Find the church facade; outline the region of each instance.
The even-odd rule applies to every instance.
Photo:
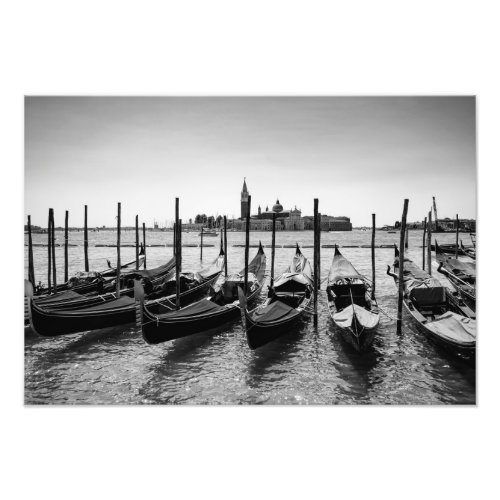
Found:
[[[297,231],[308,230],[313,229],[313,216],[307,216],[303,217],[300,209],[295,206],[295,209],[284,210],[276,214],[276,230]],[[261,230],[263,231],[272,230],[273,213],[267,205],[264,212],[259,204],[256,215],[250,215],[251,218],[250,225],[251,230]],[[326,215],[321,215],[321,229],[325,231],[331,230],[338,231],[352,231],[352,225],[348,217],[334,217]],[[238,230],[244,230],[246,225],[246,219],[249,209],[249,202],[248,204],[249,193],[245,177],[241,194],[241,218],[237,221],[233,220],[229,221],[229,227]]]

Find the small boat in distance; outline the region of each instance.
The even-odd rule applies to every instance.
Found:
[[[218,234],[216,230],[215,229],[203,228],[202,227],[202,231],[199,234],[200,237],[203,233],[203,236],[217,236]]]
[[[343,339],[351,345],[359,352],[364,351],[372,344],[375,332],[379,323],[379,311],[376,299],[371,298],[372,285],[368,282],[366,277],[360,274],[354,267],[340,252],[336,246],[328,278],[328,282],[326,290],[329,312],[334,324],[338,327]]]

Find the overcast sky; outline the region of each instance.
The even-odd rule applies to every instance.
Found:
[[[413,221],[424,219],[436,195],[439,217],[476,218],[475,97],[249,97],[27,97],[25,103],[25,214],[32,214],[32,224],[46,226],[48,207],[55,208],[56,225],[64,225],[64,210],[70,211],[70,225],[83,226],[83,204],[89,205],[89,226],[115,225],[116,203],[122,202],[122,225],[134,225],[135,213],[149,226],[155,218],[162,225],[174,218],[174,197],[180,197],[180,216],[185,222],[199,213],[240,217],[240,189],[245,175],[252,200],[252,214],[261,205],[263,210],[278,198],[286,209],[297,206],[305,216],[313,213],[313,197],[319,198],[320,213],[349,216],[354,226],[371,225],[371,213],[377,213],[377,225],[392,224],[401,217],[404,197],[410,198],[408,220]]]

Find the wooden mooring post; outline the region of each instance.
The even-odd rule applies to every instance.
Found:
[[[224,216],[224,261],[225,277],[229,276],[228,275],[227,262],[227,218],[225,214]]]
[[[88,216],[87,205],[85,205],[84,216],[84,256],[85,268],[85,272],[89,271],[88,250]]]
[[[246,223],[245,232],[246,236],[245,243],[245,265],[244,286],[244,290],[245,296],[247,296],[248,290],[248,276],[249,254],[250,223],[251,203],[251,197],[249,194],[248,199],[248,203],[246,217]]]
[[[48,221],[47,236],[48,234],[48,269],[48,293],[50,294],[52,290],[52,263],[51,240],[51,210],[53,210],[49,208]]]
[[[55,229],[54,210],[50,208],[51,212],[51,242],[52,260],[53,282],[53,292],[56,293],[57,291],[57,270],[56,266],[55,243]]]
[[[138,271],[139,267],[139,226],[138,215],[136,215],[135,222],[135,235],[136,239],[135,244],[136,264],[136,268]]]
[[[270,282],[271,288],[273,287],[274,283],[274,276],[275,254],[275,230],[276,216],[276,212],[273,212],[272,221],[272,245],[271,266],[271,273]]]
[[[317,323],[317,309],[318,287],[319,270],[318,261],[319,260],[318,249],[319,244],[318,237],[318,200],[316,197],[314,200],[314,221],[313,225],[314,229],[314,241],[313,246],[314,252],[313,263],[314,281],[313,279],[314,295],[314,322]]]
[[[175,250],[176,284],[176,309],[180,309],[180,284],[181,262],[181,223],[179,217],[179,198],[175,198]]]
[[[32,216],[28,215],[28,278],[31,283],[35,288],[35,274],[34,269],[33,248],[32,238],[31,225],[31,217]]]
[[[405,249],[408,249],[409,231],[408,226],[406,229],[405,236]]]
[[[428,274],[432,276],[432,257],[431,253],[432,235],[432,213],[433,212],[429,211],[428,216],[428,225],[427,246],[427,268]]]
[[[146,269],[146,253],[147,255],[146,246],[146,229],[144,221],[142,224],[143,235],[143,239],[144,257],[144,269]]]
[[[120,298],[120,292],[121,270],[121,254],[120,250],[121,240],[121,204],[122,203],[118,202],[117,225],[117,256],[116,279],[116,298]]]
[[[456,244],[455,255],[455,259],[458,259],[458,251],[459,233],[459,218],[457,213],[456,216]]]
[[[422,268],[425,272],[425,264],[426,246],[426,242],[427,222],[427,218],[426,216],[424,221],[423,228],[423,232],[422,251],[422,259],[423,257],[422,264]]]
[[[204,235],[203,229],[203,225],[201,228],[200,239],[201,237],[200,246],[200,260],[204,259],[203,258],[203,233]]]
[[[65,214],[65,235],[64,240],[65,238],[64,257],[64,282],[66,283],[68,280],[68,248],[69,244],[68,231],[69,213],[66,209]]]
[[[372,214],[372,228],[371,251],[372,274],[372,276],[371,299],[375,299],[376,278],[375,273],[375,242],[376,220],[376,214]]]
[[[397,324],[397,333],[401,335],[402,327],[402,312],[403,308],[404,288],[404,262],[405,248],[404,248],[408,207],[409,200],[405,198],[401,223],[399,256],[398,283],[398,301]]]

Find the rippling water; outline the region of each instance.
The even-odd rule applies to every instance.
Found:
[[[29,328],[25,328],[25,403],[33,404],[286,404],[475,404],[475,368],[434,345],[418,330],[412,318],[405,313],[402,336],[396,332],[397,295],[392,278],[386,275],[386,266],[393,261],[393,249],[376,249],[376,281],[378,302],[384,311],[372,350],[361,355],[343,342],[328,316],[324,286],[318,301],[319,312],[317,326],[310,317],[287,335],[255,351],[249,349],[239,321],[226,325],[215,335],[200,334],[154,346],[147,346],[133,324],[52,338],[40,337]],[[370,231],[322,233],[322,244],[368,245],[372,239]],[[243,268],[244,249],[231,245],[244,243],[244,233],[228,233],[228,266],[231,273]],[[371,277],[370,248],[345,248],[341,251],[360,271]],[[83,232],[70,233],[70,243],[81,245],[69,248],[70,274],[83,269]],[[90,246],[89,251],[91,269],[100,270],[106,268],[106,258],[116,262],[116,249]],[[313,232],[277,232],[277,245],[313,245]],[[47,248],[34,247],[36,280],[47,281]],[[147,248],[148,269],[161,264],[171,257],[172,248]],[[410,231],[409,257],[421,265],[422,259],[422,231]],[[200,265],[200,248],[184,247],[183,252],[183,269],[197,269]],[[293,248],[277,248],[275,269],[278,274],[286,268],[294,253]],[[116,241],[116,232],[94,232],[89,235],[90,243],[111,244]],[[219,239],[206,237],[204,242],[215,247],[204,248],[203,263],[207,264],[217,257]],[[321,277],[327,277],[334,249],[321,249]],[[173,234],[147,232],[147,243],[171,243]],[[376,244],[399,243],[399,233],[389,234],[381,231],[376,234]],[[271,232],[253,232],[250,244],[271,244]],[[59,281],[63,275],[63,248],[56,248]],[[122,262],[135,259],[135,248],[122,248]],[[199,243],[196,233],[183,234],[183,243]],[[454,234],[439,234],[438,242],[454,243]],[[122,243],[134,242],[135,232],[122,232]],[[46,243],[46,235],[34,235],[34,243]],[[445,285],[448,281],[438,272],[434,262],[434,273]],[[312,248],[304,248],[303,253],[312,260]],[[55,237],[62,244],[64,234],[57,232]],[[266,252],[270,270],[270,247]],[[250,249],[251,258],[257,249]],[[27,248],[25,259],[27,276]]]

